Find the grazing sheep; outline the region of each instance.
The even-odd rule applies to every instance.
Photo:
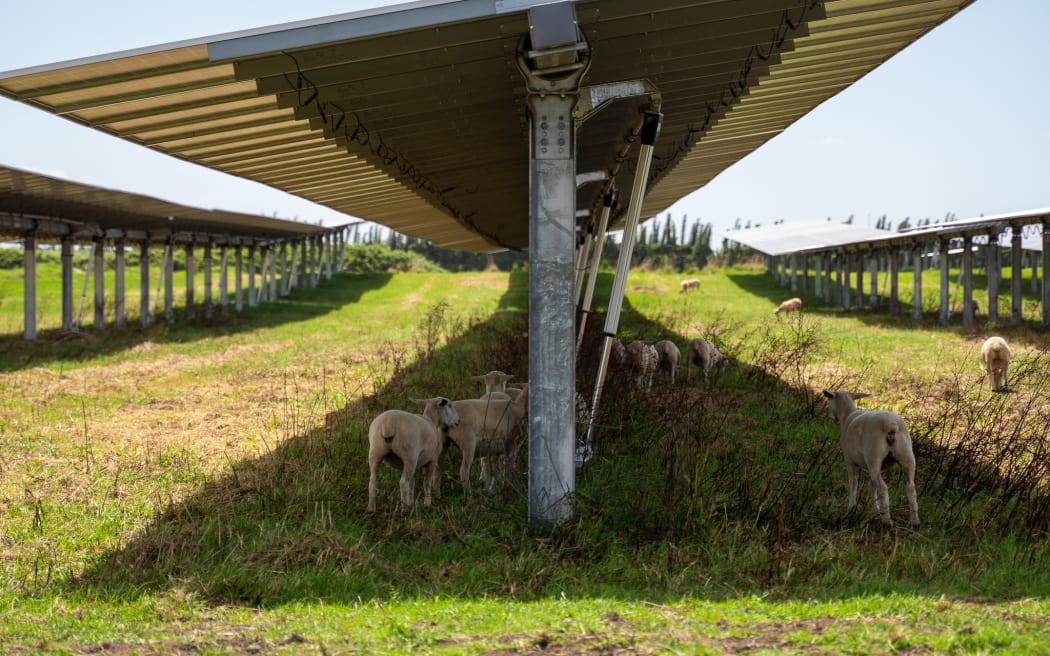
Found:
[[[729,362],[729,358],[723,354],[709,341],[703,338],[696,338],[690,342],[687,351],[687,380],[689,380],[691,372],[690,365],[695,365],[701,369],[704,381],[708,379],[710,370],[714,368],[720,371],[725,369]]]
[[[631,368],[635,377],[635,382],[638,387],[647,391],[651,390],[653,377],[659,365],[660,356],[656,348],[652,345],[640,340],[636,340],[626,344],[626,349]]]
[[[840,443],[846,461],[848,478],[848,508],[856,506],[858,483],[857,468],[865,469],[868,473],[871,483],[876,511],[880,513],[882,522],[887,525],[892,524],[889,508],[888,490],[881,474],[882,464],[888,457],[897,462],[904,471],[907,479],[907,495],[909,507],[909,525],[919,526],[918,510],[914,480],[915,470],[915,460],[911,439],[903,419],[896,413],[880,410],[861,410],[856,407],[854,400],[870,396],[864,393],[853,393],[840,390],[833,393],[824,389],[823,394],[827,399],[831,416],[841,427]]]
[[[504,454],[510,449],[528,409],[528,386],[525,385],[516,399],[466,399],[452,402],[459,418],[458,425],[448,430],[448,437],[461,451],[460,479],[465,493],[470,495],[470,468],[475,458]],[[491,488],[492,480],[487,474],[487,468],[483,467],[483,476]]]
[[[651,389],[652,378],[659,364],[660,357],[654,346],[640,340],[635,340],[625,345],[617,338],[613,338],[611,348],[611,359],[617,366],[627,370],[633,375],[635,384],[642,389]]]
[[[1005,340],[998,336],[991,336],[983,344],[981,350],[981,358],[984,370],[988,376],[990,391],[1006,391],[1007,379],[1007,371],[1010,360],[1011,352]]]
[[[802,305],[802,300],[796,297],[785,300],[772,312],[777,315],[781,313],[787,313],[801,311]]]
[[[670,375],[670,381],[673,386],[674,383],[676,370],[681,358],[681,352],[675,343],[669,340],[660,340],[653,344],[659,356],[659,360],[658,364],[659,368],[669,369]]]
[[[439,463],[448,439],[447,430],[457,425],[460,420],[452,401],[443,397],[415,401],[424,406],[424,414],[416,414],[394,409],[383,412],[372,421],[369,430],[369,448],[368,459],[370,474],[368,488],[368,511],[375,511],[375,499],[378,488],[378,466],[381,461],[395,468],[401,468],[400,491],[402,511],[409,512],[414,502],[414,477],[416,468],[423,465],[426,469],[424,480],[424,505],[431,506],[432,491],[437,491]]]
[[[695,278],[691,279],[687,279],[680,282],[680,293],[684,293],[690,289],[699,289],[700,284],[700,280]]]

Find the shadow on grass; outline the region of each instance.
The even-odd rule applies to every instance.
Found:
[[[87,360],[128,350],[144,342],[167,343],[186,343],[222,335],[228,335],[312,319],[358,301],[363,293],[381,288],[389,282],[391,274],[377,273],[351,276],[337,274],[330,280],[323,280],[314,288],[298,288],[288,297],[262,303],[257,307],[245,307],[241,313],[236,312],[231,304],[224,317],[217,307],[212,318],[189,323],[178,318],[171,324],[159,316],[151,326],[143,327],[135,322],[120,330],[111,325],[100,331],[89,328],[73,333],[56,330],[41,332],[36,340],[27,341],[20,335],[0,335],[0,373],[41,366]],[[198,316],[203,316],[203,308],[197,307]],[[184,309],[178,309],[177,317],[184,313]]]
[[[927,521],[946,506],[954,510],[962,538],[945,542],[944,535],[875,530],[859,513],[846,513],[837,432],[816,396],[796,381],[794,366],[817,339],[804,319],[751,328],[762,346],[705,384],[658,380],[653,394],[645,394],[615,370],[609,374],[595,439],[595,459],[577,473],[577,518],[545,537],[529,533],[526,475],[520,460],[494,492],[463,496],[452,464],[444,466],[441,495],[432,508],[417,507],[407,516],[397,513],[397,473],[382,469],[377,513],[366,513],[367,427],[372,417],[388,407],[409,408],[412,396],[477,397],[481,392],[469,376],[496,368],[524,377],[527,370],[527,276],[516,273],[494,316],[462,325],[440,305],[421,316],[416,362],[398,368],[380,391],[346,407],[326,409],[312,430],[287,435],[263,456],[232,463],[226,473],[161,511],[150,525],[65,585],[74,593],[124,598],[177,588],[220,602],[266,606],[317,600],[340,603],[425,597],[534,599],[558,596],[660,601],[692,596],[719,598],[749,595],[835,597],[903,591],[934,595],[963,594],[979,583],[970,573],[971,562],[953,558],[952,552],[980,553],[980,539],[967,512],[966,493],[1003,489],[989,469],[967,465],[968,454],[924,451],[923,459],[953,456],[955,464],[939,473],[943,486],[928,484],[920,506]],[[578,366],[580,390],[589,396],[604,317],[591,319]],[[688,339],[642,317],[627,303],[621,318],[625,332],[685,344]],[[985,596],[1046,593],[1046,578],[1033,576]],[[1025,544],[1013,552],[1037,564],[1046,554]],[[897,516],[903,487],[893,476],[889,480]],[[732,356],[739,341],[722,344]]]

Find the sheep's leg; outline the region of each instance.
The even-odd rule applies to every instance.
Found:
[[[907,485],[906,490],[909,507],[909,524],[913,527],[918,527],[920,524],[918,513],[917,496],[914,480],[915,468],[915,463],[913,458],[906,458],[902,459],[898,459],[902,468],[905,472],[907,481]]]
[[[432,505],[432,498],[438,479],[439,468],[436,459],[425,465],[424,484],[424,505],[428,507]]]
[[[872,486],[876,509],[880,513],[883,524],[892,524],[889,508],[888,488],[881,475],[880,467],[880,463],[872,463],[868,468]]]
[[[403,464],[402,475],[400,481],[400,489],[402,508],[403,512],[408,512],[411,508],[414,502],[413,484],[417,464],[418,454],[410,453],[403,459],[402,466]]]
[[[848,509],[852,509],[856,506],[858,487],[858,477],[856,469],[853,463],[847,457],[846,461],[848,488]]]
[[[477,440],[473,435],[467,439],[463,439],[463,444],[460,445],[462,453],[462,459],[460,469],[460,477],[465,496],[471,495],[470,476],[470,470],[474,457]]]
[[[490,463],[492,456],[483,458],[479,458],[479,464],[481,477],[486,487],[487,491],[492,492],[495,488],[495,463]]]
[[[381,459],[377,454],[369,453],[369,465],[370,473],[368,487],[368,501],[367,510],[371,512],[375,512],[376,506],[375,502],[378,489],[377,473],[379,464]]]

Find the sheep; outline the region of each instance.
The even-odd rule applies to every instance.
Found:
[[[630,371],[634,376],[634,382],[638,387],[646,390],[651,389],[652,378],[659,364],[660,357],[654,346],[638,339],[630,342],[626,346],[617,338],[613,338],[611,346],[611,358],[616,365]]]
[[[802,299],[795,297],[784,301],[772,312],[776,315],[782,313],[787,313],[801,311],[802,305]]]
[[[840,443],[846,461],[848,480],[848,508],[852,509],[856,505],[858,484],[857,468],[867,469],[870,478],[876,511],[880,513],[883,525],[891,525],[888,490],[881,473],[882,464],[888,457],[897,462],[904,471],[907,479],[907,495],[909,507],[909,524],[916,528],[919,524],[918,509],[914,479],[916,465],[910,436],[903,418],[892,412],[880,410],[861,410],[856,407],[854,400],[870,396],[865,393],[853,393],[842,390],[834,392],[824,390],[823,395],[827,398],[831,416],[841,427]]]
[[[680,293],[684,293],[690,289],[699,289],[700,283],[699,279],[692,278],[681,281],[680,286]]]
[[[711,369],[724,370],[729,363],[729,358],[723,354],[709,341],[703,338],[697,338],[691,341],[687,349],[687,381],[691,376],[691,370],[690,365],[695,365],[700,368],[705,382],[707,380]]]
[[[983,344],[981,350],[981,358],[984,370],[988,377],[989,389],[994,392],[1006,390],[1007,380],[1007,371],[1010,360],[1011,352],[1005,340],[998,336],[991,336]]]
[[[413,490],[415,471],[418,466],[426,467],[424,478],[424,505],[431,506],[432,491],[437,491],[439,464],[448,440],[447,430],[459,425],[460,419],[452,401],[443,397],[414,400],[425,407],[422,415],[395,409],[384,411],[371,422],[369,429],[369,446],[368,461],[370,473],[368,488],[368,511],[375,512],[375,500],[378,489],[378,466],[381,461],[393,467],[401,469],[400,492],[402,511],[408,512],[414,504],[414,494]]]
[[[460,477],[465,494],[470,494],[470,468],[474,459],[506,453],[528,409],[528,386],[525,385],[516,399],[466,399],[452,402],[459,419],[458,425],[448,429],[448,437],[460,450],[462,454]],[[487,474],[487,468],[483,468],[483,476],[491,487],[492,481]]]
[[[626,344],[626,349],[631,368],[635,376],[635,383],[640,389],[651,390],[653,377],[660,363],[660,354],[654,346],[641,340],[636,340]]]
[[[675,373],[681,358],[681,352],[675,343],[669,340],[659,340],[653,344],[659,356],[658,367],[668,369],[670,373],[670,383],[674,385]]]
[[[497,370],[493,370],[484,375],[476,375],[471,378],[485,384],[486,393],[500,392],[501,393],[506,391],[507,382],[515,376]]]

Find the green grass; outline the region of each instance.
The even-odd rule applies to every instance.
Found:
[[[526,482],[520,462],[495,493],[464,498],[450,464],[436,506],[398,514],[396,472],[382,469],[377,514],[365,513],[367,423],[385,407],[411,408],[410,398],[438,393],[461,398],[480,393],[470,375],[498,368],[526,377],[527,278],[520,273],[348,275],[206,326],[180,324],[85,332],[75,339],[49,333],[33,344],[11,335],[0,355],[0,646],[3,653],[468,653],[497,652],[872,653],[1047,653],[1048,572],[1046,491],[1041,488],[1046,388],[1033,370],[1045,363],[1045,335],[1026,325],[1004,330],[1017,355],[1015,391],[1009,396],[982,393],[975,347],[992,330],[842,311],[807,302],[807,312],[778,320],[770,312],[787,293],[760,270],[703,271],[700,294],[678,295],[676,275],[632,271],[621,333],[627,338],[711,336],[736,362],[706,386],[658,381],[658,396],[642,399],[613,372],[596,436],[596,458],[577,474],[577,518],[549,535],[532,535],[527,528]],[[848,513],[836,433],[815,391],[834,385],[872,391],[871,407],[900,408],[916,438],[921,529],[904,529],[901,481],[887,471],[897,529],[881,530],[868,508]],[[581,391],[588,392],[602,318],[594,318],[578,368]],[[608,295],[610,275],[602,275],[600,299]]]

